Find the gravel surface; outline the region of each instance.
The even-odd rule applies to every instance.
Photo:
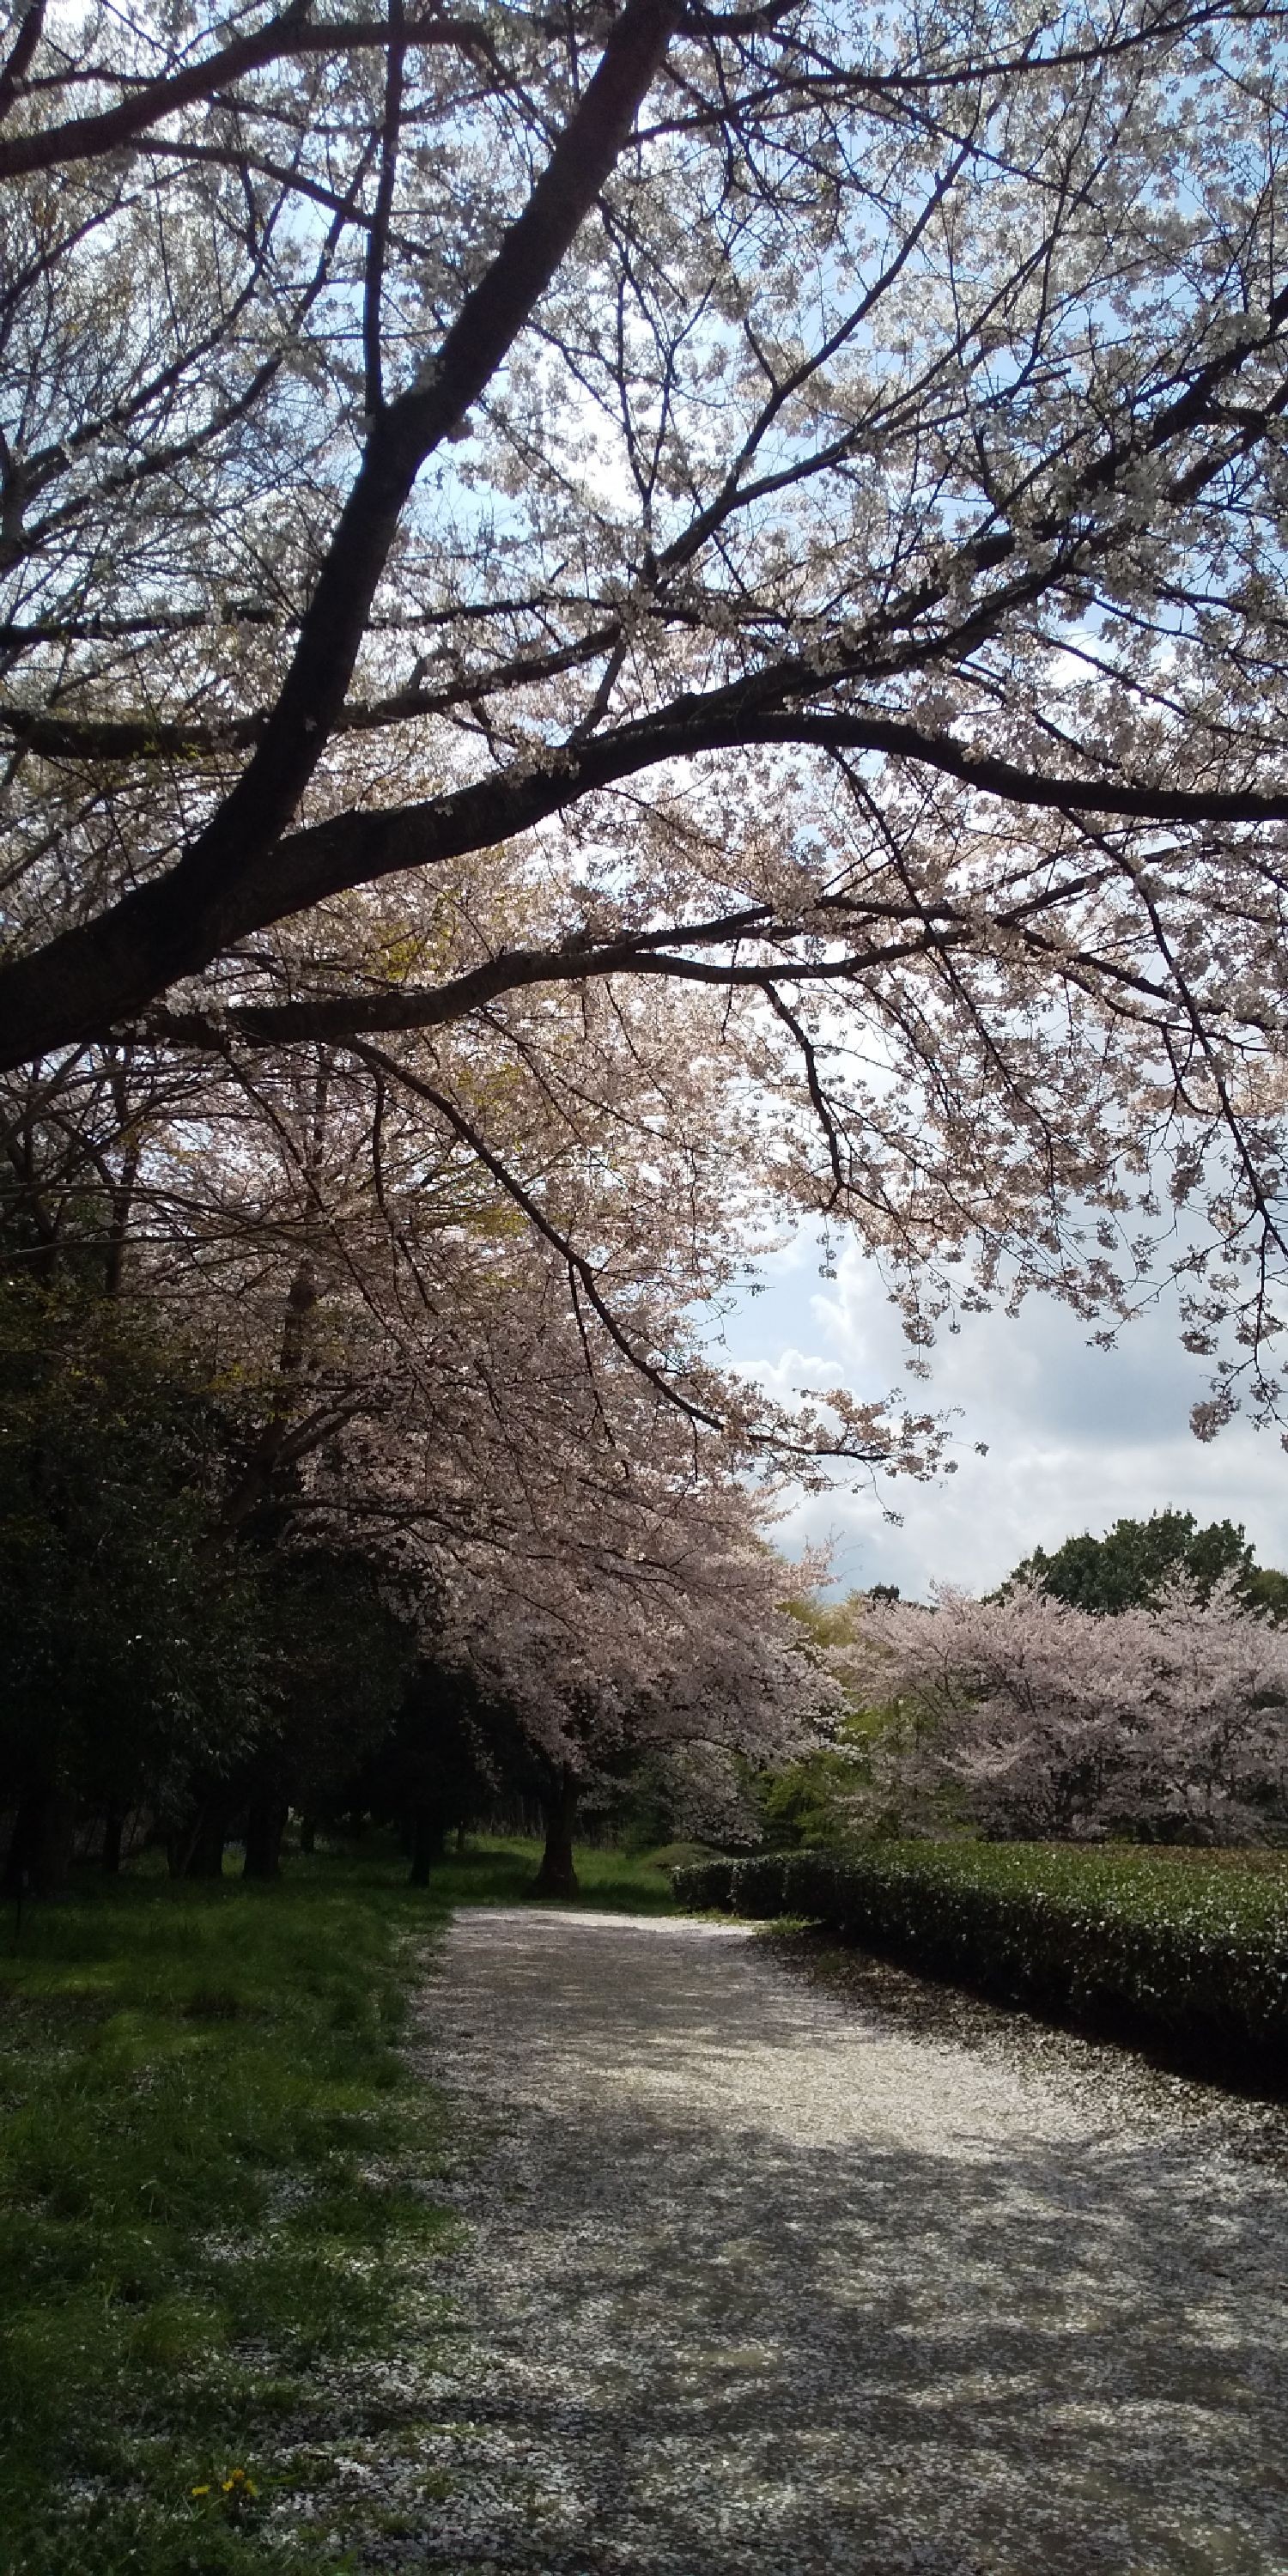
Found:
[[[878,1964],[727,1924],[496,1909],[458,1915],[423,2000],[417,2057],[458,2098],[468,2145],[445,2190],[470,2227],[435,2276],[424,2347],[372,2400],[338,2473],[350,2506],[369,2496],[358,2565],[508,2576],[1061,2576],[1288,2576],[1287,2151],[1284,2113],[1152,2069],[1110,2046],[1051,2031]],[[454,2301],[455,2331],[442,2335],[442,2290]]]

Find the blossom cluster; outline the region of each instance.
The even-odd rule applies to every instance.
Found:
[[[1288,1628],[1246,1608],[1231,1577],[1205,1596],[1184,1580],[1163,1587],[1152,1604],[1103,1615],[1075,1608],[1027,1582],[988,1602],[942,1587],[931,1606],[882,1602],[869,1608],[856,1643],[835,1653],[849,1683],[891,1713],[876,1759],[885,1787],[912,1803],[948,1798],[986,1833],[1024,1838],[1101,1839],[1109,1836],[1216,1843],[1281,1838],[1288,1832]]]

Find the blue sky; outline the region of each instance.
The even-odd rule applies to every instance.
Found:
[[[864,1399],[902,1385],[920,1409],[962,1408],[954,1426],[958,1472],[931,1485],[895,1482],[886,1490],[903,1526],[886,1524],[879,1501],[861,1493],[802,1499],[775,1535],[786,1548],[806,1536],[833,1540],[835,1576],[843,1589],[894,1581],[907,1596],[924,1595],[935,1577],[987,1591],[1038,1542],[1050,1547],[1083,1528],[1099,1533],[1121,1515],[1143,1516],[1168,1504],[1193,1510],[1201,1522],[1226,1516],[1243,1523],[1262,1563],[1288,1568],[1288,1463],[1278,1435],[1237,1421],[1211,1444],[1199,1444],[1188,1428],[1189,1405],[1206,1392],[1206,1370],[1180,1348],[1173,1317],[1159,1312],[1125,1329],[1114,1353],[1088,1347],[1088,1327],[1051,1300],[1030,1299],[1018,1317],[969,1317],[929,1355],[933,1373],[928,1386],[909,1379],[898,1323],[874,1266],[852,1247],[838,1257],[836,1279],[820,1280],[818,1250],[803,1238],[765,1261],[760,1295],[742,1300],[726,1326],[727,1356],[784,1396],[797,1386],[843,1384]],[[990,1444],[986,1458],[973,1453],[977,1439]]]

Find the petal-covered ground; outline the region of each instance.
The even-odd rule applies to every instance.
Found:
[[[355,2440],[348,2494],[368,2478],[386,2508],[364,2533],[358,2563],[513,2576],[1043,2576],[1283,2576],[1288,2569],[1288,2157],[1284,2116],[864,1961],[808,1952],[734,1925],[482,1909],[457,1916],[424,2002],[419,2045],[427,2072],[461,2098],[473,2141],[451,2195],[472,2228],[446,2266],[458,2327],[408,2367],[417,2392],[401,2440]]]

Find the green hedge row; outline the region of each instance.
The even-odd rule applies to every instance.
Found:
[[[1029,1845],[882,1843],[848,1858],[810,1851],[706,1862],[675,1871],[675,1895],[685,1905],[763,1919],[790,1916],[818,1921],[842,1937],[892,1953],[926,1970],[1038,2009],[1066,2011],[1088,2018],[1120,2017],[1145,2030],[1288,2067],[1288,1863],[1263,1867],[1219,1865],[1204,1855],[1151,1855],[1147,1850],[1096,1852]]]

